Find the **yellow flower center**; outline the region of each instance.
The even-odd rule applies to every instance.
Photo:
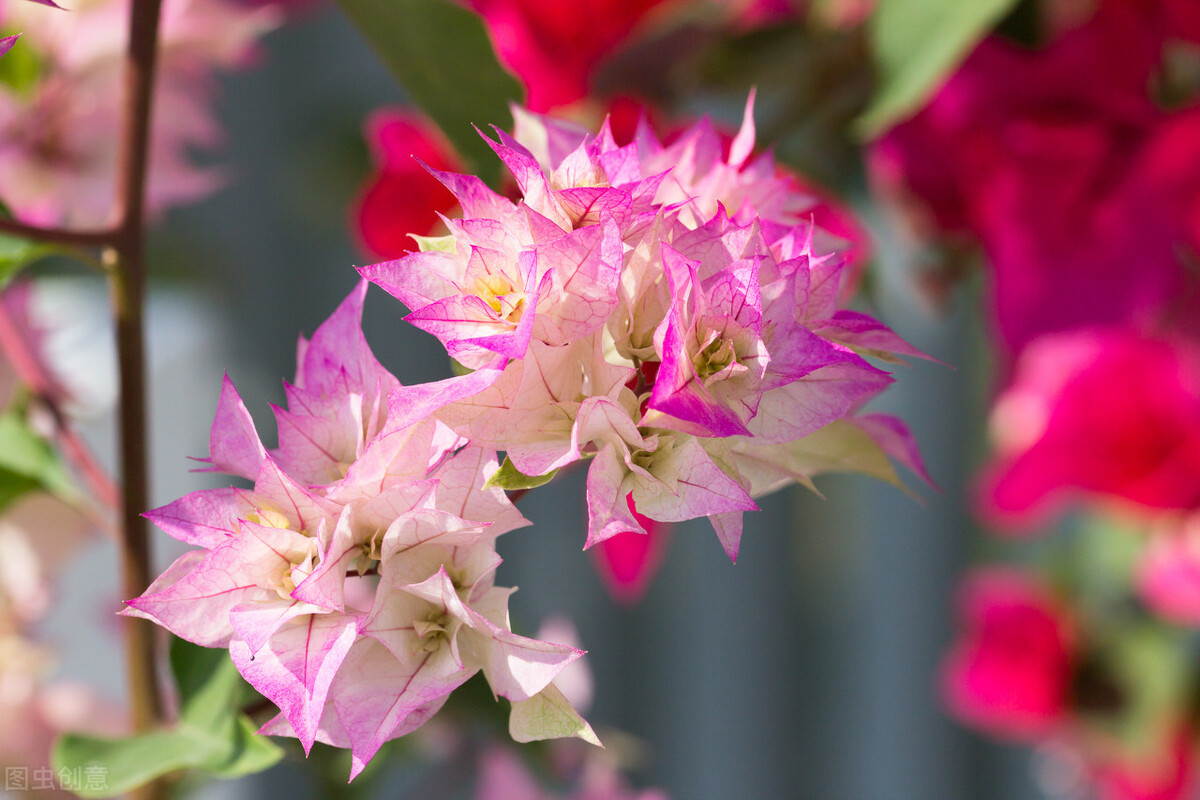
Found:
[[[510,296],[514,294],[516,290],[511,281],[505,275],[486,275],[475,279],[473,288],[476,295],[485,302],[492,311],[503,319],[514,322],[519,321],[522,315],[525,299],[522,295],[514,303]]]
[[[277,510],[268,508],[259,508],[249,514],[245,517],[246,521],[274,528],[287,529],[291,527],[291,523],[283,513]]]

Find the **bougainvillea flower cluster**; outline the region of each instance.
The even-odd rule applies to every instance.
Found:
[[[374,360],[360,331],[364,282],[309,341],[301,340],[297,378],[287,389],[287,409],[275,409],[280,445],[267,451],[231,383],[226,381],[210,440],[211,468],[252,480],[253,488],[197,491],[149,515],[166,533],[199,548],[177,560],[129,609],[200,645],[228,648],[241,674],[282,711],[264,730],[351,748],[355,775],[383,744],[420,727],[459,685],[481,671],[495,694],[512,700],[511,733],[519,740],[592,733],[552,681],[581,651],[512,633],[506,609],[510,590],[494,585],[497,538],[525,524],[505,490],[534,488],[573,463],[587,464],[588,546],[624,532],[646,533],[641,519],[669,522],[708,517],[731,558],[738,554],[742,513],[756,508],[753,497],[825,470],[850,470],[896,480],[888,456],[924,475],[914,444],[899,419],[858,411],[892,380],[863,356],[920,355],[875,319],[839,307],[845,262],[803,216],[810,199],[793,194],[767,156],[753,157],[754,130],[749,106],[742,129],[725,153],[710,124],[702,123],[667,147],[643,127],[634,143],[619,148],[604,127],[597,136],[520,110],[516,138],[500,131],[491,143],[521,189],[516,202],[496,194],[477,178],[431,169],[463,208],[442,237],[416,237],[420,250],[360,271],[409,306],[408,321],[439,338],[465,374],[430,384],[404,386]]]
[[[232,384],[226,381],[210,441],[212,468],[253,480],[253,489],[200,490],[148,515],[166,533],[200,548],[181,557],[140,598],[130,601],[130,613],[152,618],[179,635],[203,646],[227,647],[243,676],[282,710],[267,732],[295,734],[308,749],[315,739],[352,749],[355,775],[384,742],[415,729],[440,708],[452,690],[482,670],[495,693],[520,704],[568,708],[549,682],[581,653],[573,648],[524,638],[510,632],[506,607],[510,590],[494,586],[495,537],[527,523],[500,489],[485,486],[498,466],[494,453],[470,444],[428,415],[410,425],[391,425],[386,396],[400,384],[374,360],[360,332],[363,283],[301,349],[296,382],[288,387],[288,409],[276,409],[280,447],[266,451]],[[524,719],[544,720],[545,714],[514,711],[514,734],[522,737]]]

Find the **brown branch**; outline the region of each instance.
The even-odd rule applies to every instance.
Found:
[[[78,247],[103,249],[103,265],[109,273],[110,296],[115,324],[120,387],[119,399],[122,556],[121,594],[128,599],[142,594],[151,582],[152,570],[149,531],[142,513],[148,506],[147,404],[145,374],[144,313],[145,289],[144,222],[150,127],[162,0],[132,0],[124,73],[125,81],[118,158],[116,223],[109,229],[78,231],[41,227],[0,219],[0,233]],[[163,722],[163,705],[157,677],[156,628],[145,619],[123,618],[131,712],[135,732],[147,732]],[[166,797],[166,784],[159,779],[131,793],[137,800],[160,800]]]
[[[12,236],[83,248],[100,248],[110,245],[118,238],[119,232],[117,228],[89,230],[74,230],[37,226],[6,219],[0,219],[0,233]]]
[[[115,323],[120,377],[120,438],[122,491],[122,593],[127,599],[141,595],[151,582],[152,570],[149,530],[142,513],[149,506],[144,326],[145,269],[144,252],[144,211],[149,137],[161,0],[133,0],[125,68],[126,81],[121,148],[118,157],[118,199],[116,233],[103,257],[110,270],[110,293]],[[156,628],[149,621],[125,617],[127,673],[134,727],[139,732],[150,730],[163,722],[163,706],[157,678]],[[166,785],[156,780],[134,793],[136,797],[147,800],[166,797]]]

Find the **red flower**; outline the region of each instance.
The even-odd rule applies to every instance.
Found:
[[[1021,740],[1035,740],[1051,732],[1065,717],[1071,679],[1076,657],[1071,623],[1045,587],[1029,575],[1016,570],[995,568],[971,573],[962,587],[959,609],[965,631],[943,664],[943,696],[950,712],[965,723],[999,735]]]
[[[645,14],[663,0],[467,0],[467,4],[483,17],[500,59],[517,74],[527,88],[526,104],[530,110],[541,112],[579,100],[588,95],[590,77],[595,67],[627,37]]]
[[[631,513],[646,530],[646,534],[630,531],[617,534],[595,545],[590,549],[596,569],[613,599],[625,605],[636,605],[644,597],[663,562],[670,539],[671,524],[650,519],[638,513],[634,507],[631,495],[627,499]]]
[[[366,188],[356,206],[355,214],[358,230],[365,247],[376,256],[386,259],[395,258],[416,248],[409,234],[430,235],[440,223],[439,214],[448,214],[457,207],[457,200],[422,164],[443,171],[459,171],[463,169],[457,156],[436,128],[416,113],[398,109],[383,109],[373,113],[366,122],[366,134],[378,171]]]
[[[993,39],[982,44],[924,111],[880,140],[871,157],[875,181],[892,194],[911,193],[922,202],[928,226],[952,234],[969,233],[978,237],[989,259],[993,323],[997,337],[1014,354],[1039,335],[1086,325],[1131,324],[1145,329],[1158,322],[1188,281],[1179,247],[1194,239],[1200,191],[1200,139],[1187,115],[1165,115],[1152,104],[1147,88],[1160,59],[1161,39],[1157,28],[1128,0],[1110,0],[1085,24],[1060,37],[1044,50],[1030,51]]]
[[[1014,381],[999,399],[993,418],[998,440],[998,456],[984,478],[982,499],[985,512],[1002,522],[1029,522],[1058,503],[1080,492],[1111,497],[1154,509],[1191,509],[1200,507],[1200,349],[1187,341],[1145,338],[1125,331],[1093,329],[1045,337],[1029,346],[1018,363]]]
[[[1165,39],[1174,38],[1200,42],[1200,4],[1192,0],[1113,0],[1128,6],[1128,12],[1142,16],[1143,22]]]
[[[1133,756],[1129,755],[1104,762],[1094,769],[1093,778],[1100,800],[1186,800],[1195,796],[1196,782],[1196,769],[1194,747],[1190,732],[1183,729],[1164,742],[1164,749],[1153,748]]]
[[[1200,515],[1193,515],[1186,519],[1166,525],[1152,534],[1140,557],[1136,572],[1136,587],[1143,601],[1153,610],[1167,619],[1183,625],[1200,627]]]

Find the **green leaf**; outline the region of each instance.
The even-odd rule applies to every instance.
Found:
[[[51,756],[55,770],[99,770],[105,779],[92,787],[76,787],[76,793],[85,798],[104,798],[123,794],[152,780],[183,769],[201,769],[220,777],[235,777],[265,770],[282,759],[283,750],[266,737],[257,735],[253,723],[245,716],[231,716],[215,731],[203,730],[184,722],[171,729],[115,740],[71,734],[59,738]]]
[[[212,774],[226,778],[232,778],[264,771],[279,762],[284,757],[284,750],[269,737],[256,734],[257,727],[250,718],[244,715],[238,715],[232,737],[232,752],[227,760],[218,764],[209,763],[204,767]]]
[[[0,469],[0,511],[4,510],[22,496],[41,488],[38,482],[22,475],[18,475],[5,469]]]
[[[509,103],[523,101],[523,91],[518,81],[499,64],[480,18],[476,14],[447,0],[338,0],[339,4],[417,104],[438,125],[467,163],[468,169],[495,187],[500,173],[500,163],[488,145],[471,129],[473,124],[483,129],[491,123],[508,130],[512,123]]]
[[[123,794],[156,778],[174,771],[194,766],[213,756],[206,748],[208,742],[177,729],[160,731],[123,739],[111,740],[72,734],[63,735],[56,743],[52,755],[52,762],[56,771],[63,769],[96,770],[105,779],[89,789],[86,785],[75,790],[83,798],[102,798]]]
[[[214,751],[214,756],[195,766],[201,767],[214,774],[229,777],[257,772],[270,767],[282,757],[283,750],[268,738],[255,734],[256,728],[248,718],[240,714],[240,708],[259,695],[241,678],[226,649],[202,647],[172,636],[169,654],[172,671],[179,691],[181,730],[193,730],[221,744],[220,751]]]
[[[880,0],[868,24],[868,35],[875,54],[879,77],[879,87],[868,109],[855,123],[856,132],[864,139],[873,138],[924,105],[946,75],[958,66],[979,41],[1009,12],[1016,6],[1019,0]]]
[[[0,509],[25,491],[38,488],[69,498],[76,494],[75,486],[67,470],[51,446],[31,430],[21,414],[11,411],[0,415]]]
[[[556,476],[558,470],[553,470],[545,475],[537,476],[530,476],[520,473],[507,456],[500,467],[487,481],[484,488],[498,487],[507,490],[525,490],[539,487],[548,483]]]
[[[172,635],[169,645],[169,662],[179,695],[180,708],[186,709],[198,700],[213,699],[205,696],[206,688],[215,683],[211,678],[222,669],[224,663],[232,664],[225,650],[202,647]]]
[[[126,792],[156,778],[184,769],[197,769],[219,777],[235,777],[265,770],[283,758],[283,750],[267,737],[256,735],[256,725],[238,710],[253,692],[244,682],[224,649],[204,648],[173,637],[170,648],[170,662],[179,693],[180,721],[172,728],[115,740],[71,734],[61,737],[55,747],[52,760],[56,769],[102,769],[106,780],[103,786],[77,792],[83,797],[110,797]]]
[[[1156,623],[1142,623],[1121,628],[1112,638],[1110,648],[1105,653],[1108,665],[1122,691],[1123,701],[1119,712],[1114,719],[1101,721],[1116,738],[1132,751],[1155,752],[1161,743],[1158,737],[1166,730],[1174,729],[1164,721],[1182,720],[1187,714],[1193,664],[1186,631]]]
[[[25,494],[40,489],[40,483],[24,475],[18,474],[6,469],[0,469],[0,510],[6,509],[13,502]]]
[[[23,268],[40,259],[55,255],[71,254],[59,246],[29,240],[0,233],[0,290]]]
[[[43,60],[33,46],[23,45],[18,40],[18,44],[8,51],[0,62],[0,83],[19,95],[28,96],[36,86],[44,70]],[[21,32],[14,29],[0,29],[0,37],[6,37]]]
[[[170,663],[179,693],[181,720],[203,730],[224,730],[241,706],[253,693],[236,669],[226,649],[202,647],[172,636],[169,652]]]

